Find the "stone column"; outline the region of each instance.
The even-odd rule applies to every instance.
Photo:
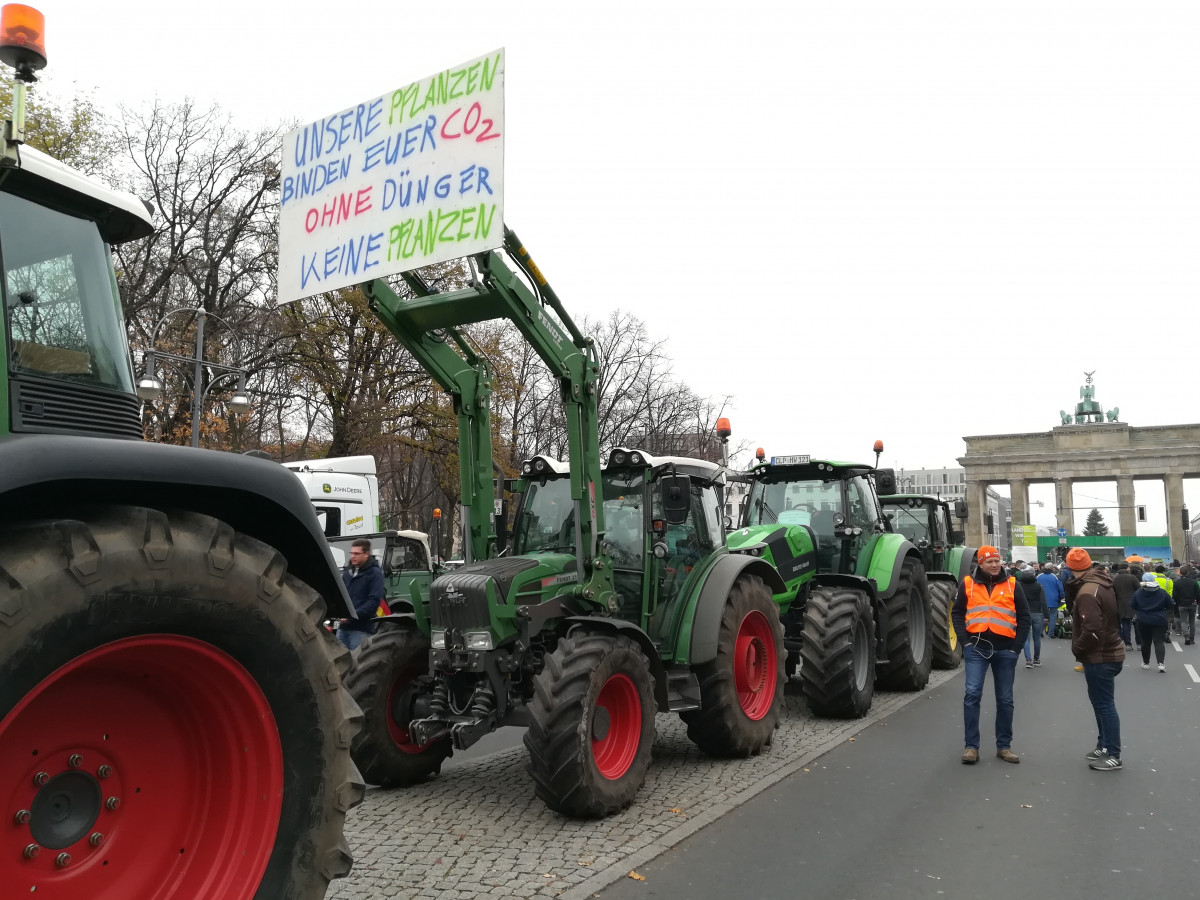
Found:
[[[1182,510],[1184,506],[1183,480],[1181,475],[1167,474],[1164,478],[1164,483],[1166,502],[1166,514],[1171,551],[1175,559],[1183,561],[1186,553],[1185,533],[1182,526]]]
[[[1028,489],[1029,485],[1027,480],[1022,479],[1009,481],[1010,489],[1012,522],[1013,526],[1030,525],[1029,516]]]
[[[1126,476],[1118,476],[1116,480],[1119,511],[1119,535],[1124,536],[1136,536],[1136,519],[1134,483],[1132,477]]]
[[[1070,478],[1055,479],[1056,497],[1056,511],[1058,527],[1065,528],[1069,534],[1075,534],[1073,512],[1074,501],[1073,496],[1073,484]]]
[[[984,526],[984,518],[987,512],[987,485],[983,482],[967,480],[966,489],[966,495],[968,507],[967,532],[967,545],[973,547],[977,547],[985,543]]]

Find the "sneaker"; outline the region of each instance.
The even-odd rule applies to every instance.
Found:
[[[1027,669],[1031,669],[1034,667],[1034,663],[1030,660],[1026,660],[1026,667]]]
[[[1132,645],[1128,644],[1125,645],[1125,650],[1127,651],[1131,651],[1135,648]]]
[[[1074,671],[1078,672],[1082,672],[1083,670],[1083,664],[1079,664],[1074,667]]]
[[[1165,664],[1161,663],[1159,664],[1158,665],[1158,671],[1161,673],[1165,673]]]
[[[1107,754],[1104,748],[1097,747],[1085,755],[1084,759],[1090,762],[1104,758]]]
[[[975,764],[979,758],[978,749],[969,747],[964,750],[961,758],[962,764]]]
[[[1141,666],[1142,669],[1147,670],[1151,667],[1149,663],[1142,663]]]
[[[1041,663],[1040,659],[1035,659],[1033,662],[1033,666],[1036,667],[1040,667]]]
[[[1120,757],[1112,756],[1106,754],[1089,763],[1089,768],[1098,771],[1108,771],[1117,770],[1122,768],[1122,763]]]
[[[1016,764],[1020,762],[1020,757],[1007,747],[1003,749],[998,749],[996,754],[998,758],[1008,763]]]

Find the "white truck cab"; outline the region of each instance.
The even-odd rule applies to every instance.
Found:
[[[381,531],[377,469],[374,457],[367,455],[291,462],[282,463],[285,467],[292,470],[302,482],[323,526],[325,535],[330,538],[373,534]]]

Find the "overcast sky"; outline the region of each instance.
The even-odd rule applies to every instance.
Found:
[[[704,395],[730,395],[735,437],[775,452],[868,460],[874,439],[885,440],[884,464],[908,468],[954,466],[966,435],[1047,430],[1077,401],[1084,371],[1096,370],[1097,400],[1133,426],[1200,421],[1195,382],[1200,345],[1195,312],[1200,236],[1200,6],[1194,2],[796,2],[789,4],[489,2],[288,4],[220,0],[165,8],[158,2],[44,0],[52,89],[95,88],[99,102],[216,101],[242,125],[309,122],[500,47],[505,47],[505,214],[574,316],[602,317],[617,307],[633,312],[668,341],[676,375]],[[1187,482],[1189,503],[1200,511],[1200,482]]]

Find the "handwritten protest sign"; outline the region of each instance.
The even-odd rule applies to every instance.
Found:
[[[296,129],[284,137],[282,165],[282,204],[279,233],[278,303],[290,301],[500,246],[503,241],[503,91],[504,53],[502,49]]]

